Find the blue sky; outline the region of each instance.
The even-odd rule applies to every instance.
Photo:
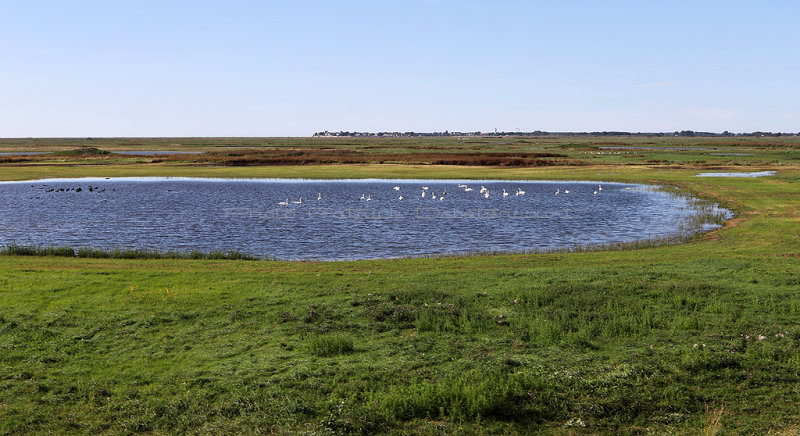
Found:
[[[800,1],[524,1],[500,0],[172,1],[130,0],[64,1],[0,0],[0,137],[63,136],[306,136],[320,130],[381,131],[479,131],[502,130],[593,131],[597,130],[660,131],[684,130],[748,132],[757,130],[800,132]]]

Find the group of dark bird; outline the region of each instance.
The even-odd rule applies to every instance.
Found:
[[[78,193],[84,191],[84,188],[80,186],[74,187],[54,187],[47,185],[42,185],[37,189],[42,190],[46,193],[57,192],[74,192]],[[107,188],[102,188],[95,186],[88,185],[86,189],[88,192],[99,193],[105,192]],[[36,187],[35,185],[31,185],[32,189]],[[38,199],[41,197],[30,197]],[[114,189],[111,190],[114,191]]]

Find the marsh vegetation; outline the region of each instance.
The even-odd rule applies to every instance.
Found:
[[[800,282],[799,149],[782,138],[745,146],[753,156],[715,156],[694,164],[701,151],[642,150],[638,158],[610,155],[586,158],[597,165],[526,168],[379,165],[280,167],[218,167],[157,163],[113,163],[73,166],[50,163],[0,166],[3,180],[86,175],[186,175],[212,177],[383,177],[602,180],[675,186],[738,213],[721,229],[675,244],[535,254],[457,256],[348,262],[297,262],[208,259],[130,259],[0,255],[0,433],[91,433],[414,434],[796,434],[800,351]],[[694,177],[710,165],[717,171],[778,171],[772,176],[757,178]],[[581,153],[609,138],[575,140],[566,153]]]

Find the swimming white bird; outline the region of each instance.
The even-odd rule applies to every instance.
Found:
[[[469,187],[465,188],[464,189],[465,192],[469,192],[473,191],[473,188],[467,188]]]
[[[567,194],[568,194],[571,192],[567,189],[565,189],[564,193]]]
[[[482,185],[479,192],[482,194],[486,193],[488,191],[487,188],[486,188]]]
[[[288,197],[286,200],[278,203],[278,205],[283,206],[288,206],[289,202]]]
[[[437,199],[437,197],[435,193],[436,192],[432,193],[432,199],[435,200]]]
[[[400,186],[396,186],[392,188],[393,190],[398,191],[400,190]]]
[[[598,193],[598,191],[596,190],[592,192],[594,193],[592,194],[597,195]]]
[[[292,201],[293,204],[302,204],[302,197],[300,197],[298,201]]]
[[[427,186],[423,186],[422,188],[423,190],[427,190],[430,188]]]
[[[442,201],[444,200],[444,196],[443,195],[439,197],[439,200]]]
[[[371,194],[367,196],[366,201],[372,201],[371,196]]]
[[[404,197],[403,196],[399,196],[398,199],[399,200],[403,200]]]
[[[627,187],[623,190],[627,191],[631,191],[631,188],[629,187]]]
[[[559,195],[560,191],[560,188],[558,188],[554,195]]]
[[[488,190],[489,189],[485,190],[483,194],[485,198],[487,198],[488,200],[489,196],[489,192]]]
[[[467,185],[465,184],[458,184],[458,188],[467,188]]]
[[[598,191],[602,191],[602,186],[600,185],[599,184]]]
[[[424,198],[426,196],[426,192],[423,190],[421,196]]]
[[[321,201],[322,200],[321,193],[318,193],[317,201]]]
[[[504,189],[503,187],[503,196],[506,197],[509,195],[506,191],[505,187]]]
[[[526,192],[521,189],[522,188],[517,188],[517,192],[516,195],[525,195]]]
[[[360,200],[365,200],[365,194],[362,193],[361,198],[360,196]]]

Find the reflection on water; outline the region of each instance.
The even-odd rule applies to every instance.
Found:
[[[309,180],[250,180],[142,178],[94,179],[85,178],[0,183],[0,244],[113,248],[144,248],[160,250],[230,250],[283,259],[315,259],[326,260],[383,258],[474,252],[522,251],[564,248],[579,245],[625,242],[662,237],[679,232],[684,221],[697,213],[690,199],[638,185],[586,182],[368,180],[331,181]],[[488,198],[481,191],[482,186],[488,190]]]

